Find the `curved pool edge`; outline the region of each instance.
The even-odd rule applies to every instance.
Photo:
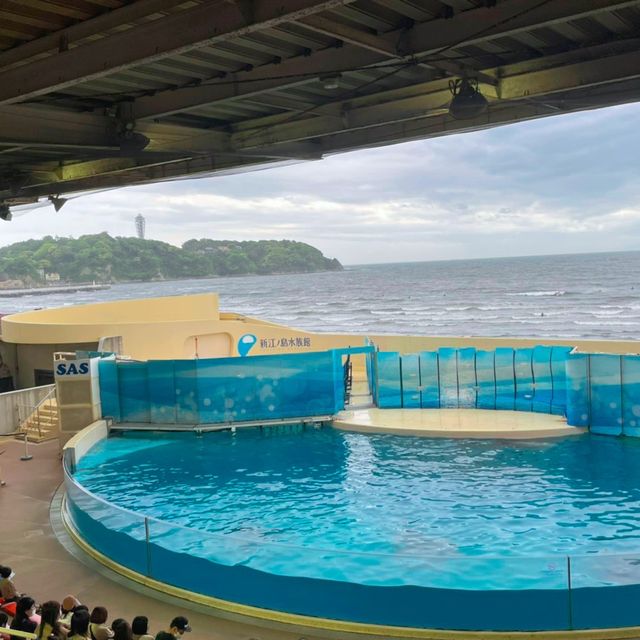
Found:
[[[249,624],[276,627],[289,631],[311,632],[327,638],[344,637],[344,633],[359,638],[381,638],[420,640],[566,640],[631,640],[640,637],[640,626],[602,629],[543,631],[475,631],[431,629],[369,624],[314,617],[260,608],[208,596],[177,587],[148,577],[110,559],[86,542],[75,528],[66,513],[66,492],[60,503],[60,521],[73,543],[92,559],[127,581],[131,581],[147,589],[154,595],[162,594],[206,608],[212,615],[236,620]]]

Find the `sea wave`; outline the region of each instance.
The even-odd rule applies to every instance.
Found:
[[[549,291],[530,291],[510,293],[505,294],[508,296],[513,296],[536,297],[542,297],[563,296],[567,294],[567,292],[563,290],[553,290]]]

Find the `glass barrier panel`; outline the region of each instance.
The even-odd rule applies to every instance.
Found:
[[[400,380],[400,360],[399,353],[395,352],[377,352],[377,376],[378,404],[379,408],[401,408]]]
[[[110,504],[88,492],[67,475],[65,479],[66,497],[66,511],[75,529],[90,546],[117,563],[145,575],[147,575],[145,517]]]
[[[622,357],[622,406],[623,434],[629,436],[640,437],[640,356],[634,355],[627,355]]]
[[[175,424],[177,419],[176,412],[176,393],[175,382],[174,361],[148,361],[148,379],[150,410],[150,416],[151,422],[168,424]]]
[[[640,610],[637,604],[640,599],[640,555],[621,555],[596,555],[571,557],[571,585],[572,619],[575,629],[625,627],[640,626]]]
[[[420,381],[419,356],[415,354],[401,356],[402,386],[402,406],[405,408],[420,408]]]
[[[566,364],[566,403],[567,423],[572,426],[585,427],[589,426],[590,422],[590,408],[588,398],[588,393],[589,385],[588,378],[589,358],[587,354],[576,353],[569,355]],[[555,388],[556,378],[554,374],[554,405],[557,397]]]
[[[459,406],[463,408],[475,408],[477,403],[476,355],[476,348],[459,348],[457,352],[458,386]]]
[[[438,356],[437,352],[432,352],[427,351],[419,353],[420,363],[421,391],[421,408],[440,408],[439,378],[439,369]]]
[[[564,346],[553,346],[551,358],[553,391],[552,394],[552,413],[556,415],[567,415],[568,393],[569,384],[567,378],[568,373],[567,368],[567,363],[572,347]]]
[[[605,354],[590,354],[589,359],[589,370],[590,378],[589,393],[591,422],[590,427],[592,432],[608,435],[620,435],[622,431],[622,406],[621,367],[621,356]]]
[[[149,391],[147,375],[147,363],[129,362],[131,363],[119,363],[118,368],[119,388],[121,415],[122,421],[137,422],[149,422],[150,418],[149,407]]]
[[[515,350],[514,357],[515,391],[515,408],[519,411],[532,411],[532,405],[534,393],[533,364],[532,366],[533,353],[533,349],[529,348],[519,348]]]
[[[552,351],[551,347],[538,345],[533,348],[532,358],[533,376],[535,384],[532,405],[533,412],[547,413],[551,412],[552,397],[553,389],[551,359]]]
[[[515,406],[515,387],[514,364],[514,349],[505,347],[498,347],[495,351],[496,402],[496,409],[503,410],[514,410]]]
[[[496,390],[495,367],[495,351],[491,350],[476,350],[476,371],[478,388],[477,407],[481,409],[496,409]]]
[[[440,406],[443,408],[457,408],[459,403],[458,396],[457,354],[457,349],[442,347],[438,349],[439,375],[440,399]]]
[[[106,417],[110,417],[117,422],[121,421],[121,415],[120,400],[118,380],[118,365],[114,357],[99,360],[98,365],[101,408],[102,416]]]
[[[197,385],[197,360],[174,360],[175,382],[175,398],[177,423],[184,424],[195,424],[199,423]]]

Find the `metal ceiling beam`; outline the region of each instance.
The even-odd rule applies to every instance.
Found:
[[[78,41],[88,37],[103,33],[109,30],[154,14],[168,10],[176,6],[176,0],[137,0],[136,2],[64,28],[25,43],[21,45],[0,53],[0,69],[18,63],[23,63],[31,57],[51,51],[60,50],[61,46],[72,46]]]
[[[341,39],[345,42],[385,55],[393,59],[408,59],[408,54],[402,42],[408,31],[400,32],[395,43],[391,39],[372,34],[334,21],[322,16],[312,16],[298,22],[308,28],[320,33]],[[431,69],[438,69],[455,76],[460,76],[469,72],[464,66],[452,61],[440,60],[436,62],[417,62],[418,65]],[[496,85],[498,80],[490,76],[470,70],[472,74],[484,82]]]
[[[567,0],[548,2],[541,7],[541,0],[509,0],[490,9],[481,9],[465,12],[449,20],[438,20],[417,24],[410,30],[400,29],[374,37],[381,50],[377,52],[348,44],[340,49],[333,48],[317,51],[308,57],[303,56],[287,59],[276,65],[269,65],[230,76],[222,82],[158,93],[154,96],[138,98],[135,105],[136,118],[156,118],[222,101],[257,95],[278,88],[292,87],[314,81],[314,76],[329,72],[345,73],[350,69],[388,62],[389,51],[395,51],[400,40],[407,52],[420,57],[443,49],[515,34],[525,30],[583,17],[607,10],[640,5],[640,0],[613,1],[607,0]],[[299,74],[306,74],[299,79],[291,77]]]
[[[391,100],[372,106],[368,105],[351,108],[345,105],[342,120],[325,117],[312,117],[247,130],[232,135],[231,144],[233,148],[258,148],[262,144],[274,144],[332,135],[343,131],[379,127],[394,123],[423,118],[447,112],[451,94],[446,88],[421,95]],[[525,100],[560,92],[566,92],[616,82],[621,82],[640,77],[640,51],[628,53],[597,60],[571,64],[545,70],[509,76],[509,67],[504,68],[505,77],[500,81],[499,94],[502,101]]]
[[[191,9],[165,17],[30,63],[0,72],[0,104],[17,102],[98,78],[136,65],[147,64],[159,59],[248,34],[258,30],[297,20],[313,14],[348,4],[351,0],[280,0],[276,3],[271,0],[254,0],[252,5],[255,22],[247,23],[243,14],[235,3],[206,2]]]

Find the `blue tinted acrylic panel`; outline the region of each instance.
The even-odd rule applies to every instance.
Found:
[[[405,408],[420,408],[420,382],[419,359],[418,354],[411,354],[401,356],[402,386],[402,406]]]
[[[99,381],[100,389],[101,415],[103,418],[108,417],[112,418],[115,422],[121,422],[121,414],[120,399],[118,379],[118,364],[114,358],[106,358],[100,360],[98,364]]]
[[[483,409],[496,409],[496,391],[495,368],[495,351],[491,350],[477,350],[475,355],[476,361],[477,391],[477,407]]]
[[[439,365],[440,406],[444,408],[458,408],[458,384],[457,361],[457,350],[453,348],[448,348],[444,347],[438,349]]]
[[[514,365],[514,350],[511,348],[504,348],[502,347],[495,350],[496,399],[496,409],[503,410],[514,410],[515,406],[515,388]]]
[[[589,355],[580,353],[573,353],[568,355],[566,362],[566,409],[567,423],[572,426],[585,427],[590,425],[589,382]]]
[[[118,370],[118,378],[120,402],[121,414],[122,421],[129,422],[150,422],[149,399],[147,373],[147,363],[142,363],[132,362],[130,363],[120,363]]]
[[[457,352],[458,384],[458,392],[459,406],[462,408],[476,408],[477,387],[475,358],[476,352],[475,348],[459,348]]]
[[[515,408],[519,411],[532,411],[532,406],[534,391],[533,367],[532,363],[533,353],[533,349],[529,348],[517,348],[514,353],[515,392]]]
[[[378,406],[381,408],[400,408],[401,404],[400,383],[400,357],[398,352],[377,352],[377,374]]]
[[[150,409],[150,418],[151,422],[163,424],[172,424],[176,422],[176,399],[174,365],[174,361],[158,361],[148,361],[148,382]]]
[[[197,424],[199,421],[197,387],[197,360],[174,360],[175,382],[176,404],[176,413],[177,423],[184,424]]]
[[[422,408],[440,408],[439,376],[439,360],[437,352],[429,351],[424,351],[419,354],[420,362],[421,392],[421,404]]]
[[[547,413],[551,413],[553,387],[551,361],[552,347],[538,345],[533,348],[532,359],[533,375],[535,384],[535,388],[533,396],[532,409],[534,412]]]
[[[590,365],[589,369],[590,377],[591,427],[592,432],[608,435],[621,435],[622,429],[621,357],[617,355],[601,354],[591,354],[590,359]]]
[[[634,355],[622,356],[622,416],[623,422],[622,426],[624,435],[636,437],[640,437],[640,356]]]
[[[552,413],[556,415],[566,415],[568,398],[567,395],[568,387],[566,366],[568,358],[573,348],[568,346],[553,346],[551,358],[553,391],[552,396]]]

